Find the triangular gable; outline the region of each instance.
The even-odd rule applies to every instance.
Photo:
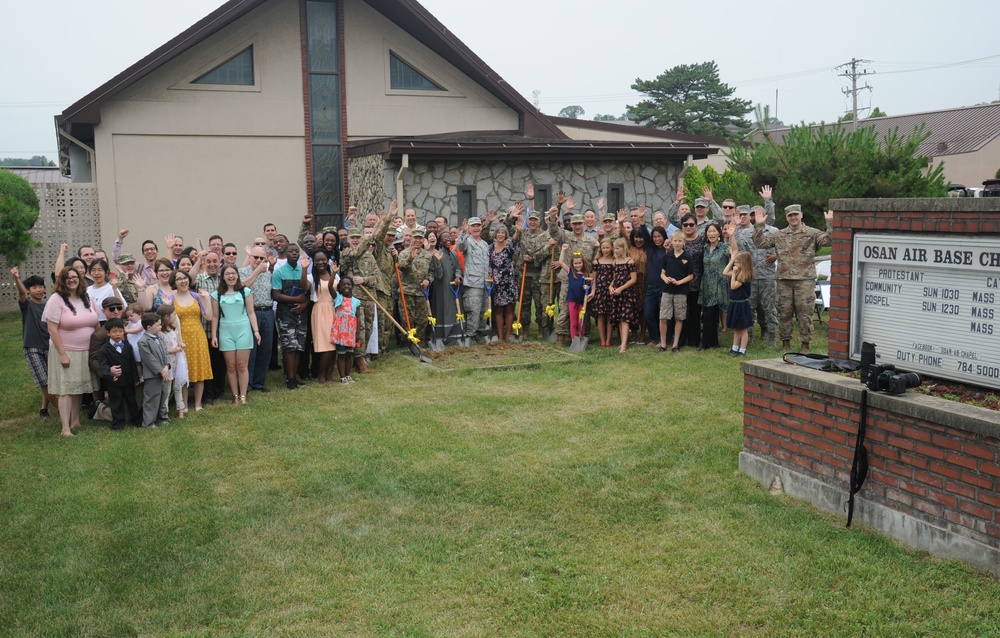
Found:
[[[251,86],[255,83],[254,74],[253,49],[252,45],[243,50],[192,81],[191,84],[222,85],[234,85]]]

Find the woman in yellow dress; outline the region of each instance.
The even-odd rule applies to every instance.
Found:
[[[175,291],[173,303],[180,326],[180,334],[188,364],[189,389],[193,386],[195,411],[201,411],[204,382],[213,378],[207,340],[201,320],[202,317],[210,321],[212,316],[212,308],[208,290],[201,290],[196,297],[190,290],[191,282],[188,274],[180,270],[175,270],[170,277],[170,285]],[[185,396],[185,404],[190,404]]]

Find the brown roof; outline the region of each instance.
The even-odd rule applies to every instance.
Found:
[[[520,131],[526,135],[554,139],[565,139],[566,135],[505,81],[421,5],[413,0],[364,0],[371,6],[448,61],[518,113]],[[101,122],[100,111],[101,105],[127,87],[269,0],[230,0],[177,36],[70,106],[56,117],[56,124],[97,124]]]
[[[873,127],[880,138],[896,127],[901,135],[907,135],[923,123],[931,135],[919,145],[918,153],[922,156],[935,157],[975,152],[1000,135],[1000,103],[990,104],[911,114],[864,119],[859,121],[860,127]],[[784,136],[790,129],[785,127],[770,130],[779,140],[783,140]],[[754,133],[759,140],[760,134]],[[851,126],[848,122],[843,126]]]
[[[597,141],[524,137],[513,132],[497,131],[481,131],[451,134],[359,140],[348,144],[348,158],[379,154],[390,159],[398,159],[405,153],[412,159],[433,159],[459,157],[470,160],[583,160],[686,159],[689,154],[700,160],[719,151],[707,143],[689,142],[653,142]]]

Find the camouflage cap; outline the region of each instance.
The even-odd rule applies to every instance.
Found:
[[[738,206],[737,207],[737,212],[740,214],[746,213],[749,214],[751,208],[747,205],[740,205]]]
[[[134,263],[136,260],[131,254],[127,253],[122,253],[115,261],[117,264],[122,265],[128,263]]]
[[[541,220],[541,214],[537,211],[532,210],[528,213],[527,217],[529,220],[532,219]]]
[[[415,239],[418,238],[424,238],[426,231],[424,227],[417,225],[412,231],[411,237]]]
[[[469,226],[478,225],[482,225],[482,221],[480,217],[476,216],[469,218],[468,223]]]
[[[318,234],[321,235],[326,233],[331,232],[335,234],[338,233],[338,228],[335,226],[326,226],[321,229],[320,230]]]
[[[707,199],[703,198],[697,198],[695,202],[695,207],[708,207],[709,203]]]
[[[797,204],[792,204],[785,208],[785,215],[797,214],[802,215],[801,205]]]
[[[575,214],[570,217],[570,222],[571,224],[580,223],[584,223],[584,219],[583,215],[577,214]]]
[[[353,227],[349,229],[348,234],[349,237],[362,237],[362,228],[358,227]]]
[[[615,215],[611,213],[605,213],[602,217],[602,221],[610,221],[614,222],[617,219]]]

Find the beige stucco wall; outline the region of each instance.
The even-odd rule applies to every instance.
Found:
[[[345,67],[349,139],[430,134],[458,131],[500,130],[518,130],[517,113],[361,0],[344,0],[345,50]],[[388,71],[390,50],[445,88],[447,92],[409,91],[394,91],[389,88]]]
[[[282,229],[293,231],[306,206],[304,132],[298,4],[295,0],[276,0],[263,5],[170,62],[110,100],[102,109],[102,123],[95,128],[102,242],[109,248],[119,228],[130,228],[127,250],[138,252],[138,243],[147,236],[160,243],[167,232],[181,233],[191,245],[194,238],[218,233],[242,246],[250,241],[266,221],[274,221]],[[193,89],[189,82],[253,44],[256,86],[237,89]]]
[[[987,179],[993,178],[1000,166],[1000,136],[990,142],[977,152],[943,156],[934,158],[935,162],[944,161],[945,181],[953,183],[963,184],[968,187],[982,187],[982,182]]]

